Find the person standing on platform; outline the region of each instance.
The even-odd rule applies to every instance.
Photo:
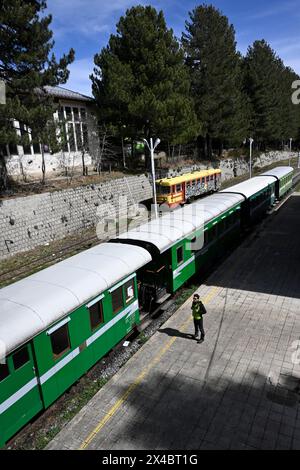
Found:
[[[203,315],[207,313],[205,307],[200,299],[200,298],[199,294],[195,293],[193,297],[192,307],[191,308],[194,321],[195,331],[195,339],[199,341],[199,332],[201,332],[201,334],[200,341],[204,341],[205,335],[205,333],[203,323]]]

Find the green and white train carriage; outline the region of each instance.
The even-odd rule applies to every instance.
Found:
[[[39,412],[50,405],[70,386],[123,338],[139,323],[141,310],[152,311],[195,274],[204,272],[222,253],[235,243],[243,226],[247,226],[264,214],[275,201],[276,187],[284,192],[288,190],[291,176],[278,170],[277,180],[275,175],[262,175],[176,210],[126,233],[108,243],[104,243],[39,272],[0,290],[0,358],[5,346],[5,362],[0,364],[0,447],[15,433]]]
[[[223,190],[218,194],[238,194],[244,197],[244,201],[242,205],[242,210],[241,215],[243,228],[250,225],[262,217],[270,207],[274,204],[276,199],[275,188],[275,179],[271,176],[258,176]]]
[[[293,167],[287,166],[283,166],[281,167],[277,167],[273,169],[263,173],[258,176],[262,177],[269,176],[274,178],[275,182],[275,195],[277,200],[281,199],[292,189],[293,179],[293,175],[294,171]]]
[[[133,329],[139,322],[139,311],[136,274],[139,269],[151,261],[151,255],[142,248],[130,245],[124,246],[104,243],[52,266],[0,290],[0,346],[5,347],[5,362],[0,364],[0,446],[3,446],[6,441],[41,410],[47,407],[103,356]]]

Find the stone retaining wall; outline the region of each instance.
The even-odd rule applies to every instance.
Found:
[[[58,191],[0,201],[0,259],[6,258],[17,253],[26,251],[90,227],[96,226],[99,222],[105,219],[107,224],[110,217],[114,218],[118,213],[122,219],[129,211],[129,217],[135,217],[138,213],[137,204],[152,197],[151,184],[145,175],[124,177],[104,183],[96,184]]]

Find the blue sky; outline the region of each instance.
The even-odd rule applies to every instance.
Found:
[[[203,2],[191,0],[151,0],[147,1],[125,0],[48,0],[48,12],[53,15],[52,29],[54,34],[55,45],[54,52],[59,56],[73,47],[76,53],[76,59],[70,68],[71,74],[68,82],[65,87],[90,95],[91,89],[89,75],[92,71],[94,54],[107,44],[110,34],[115,32],[115,27],[121,15],[125,13],[126,9],[139,4],[153,6],[164,11],[168,26],[173,29],[176,36],[181,37],[185,22],[188,17],[188,12]],[[223,12],[234,26],[236,31],[237,47],[244,55],[249,44],[252,44],[254,40],[263,38],[267,40],[286,64],[292,67],[300,75],[300,0],[218,0],[212,1],[208,0],[204,3],[211,3]]]

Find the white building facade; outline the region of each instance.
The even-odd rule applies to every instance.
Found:
[[[44,88],[53,98],[58,107],[54,115],[54,120],[63,123],[61,128],[64,128],[65,135],[64,142],[64,147],[59,153],[52,153],[50,148],[44,144],[44,154],[46,169],[46,174],[54,176],[60,174],[67,169],[69,170],[82,166],[82,151],[84,148],[84,153],[85,165],[90,166],[93,164],[93,150],[97,149],[97,145],[98,141],[95,117],[93,111],[93,99],[89,97],[73,91],[60,87],[49,87]],[[15,120],[13,124],[17,134],[20,136],[27,134],[31,144],[26,146],[20,145],[6,145],[4,150],[6,156],[7,168],[9,175],[16,177],[37,176],[41,175],[42,162],[41,145],[33,142],[32,138],[34,130],[29,129],[26,125]]]

